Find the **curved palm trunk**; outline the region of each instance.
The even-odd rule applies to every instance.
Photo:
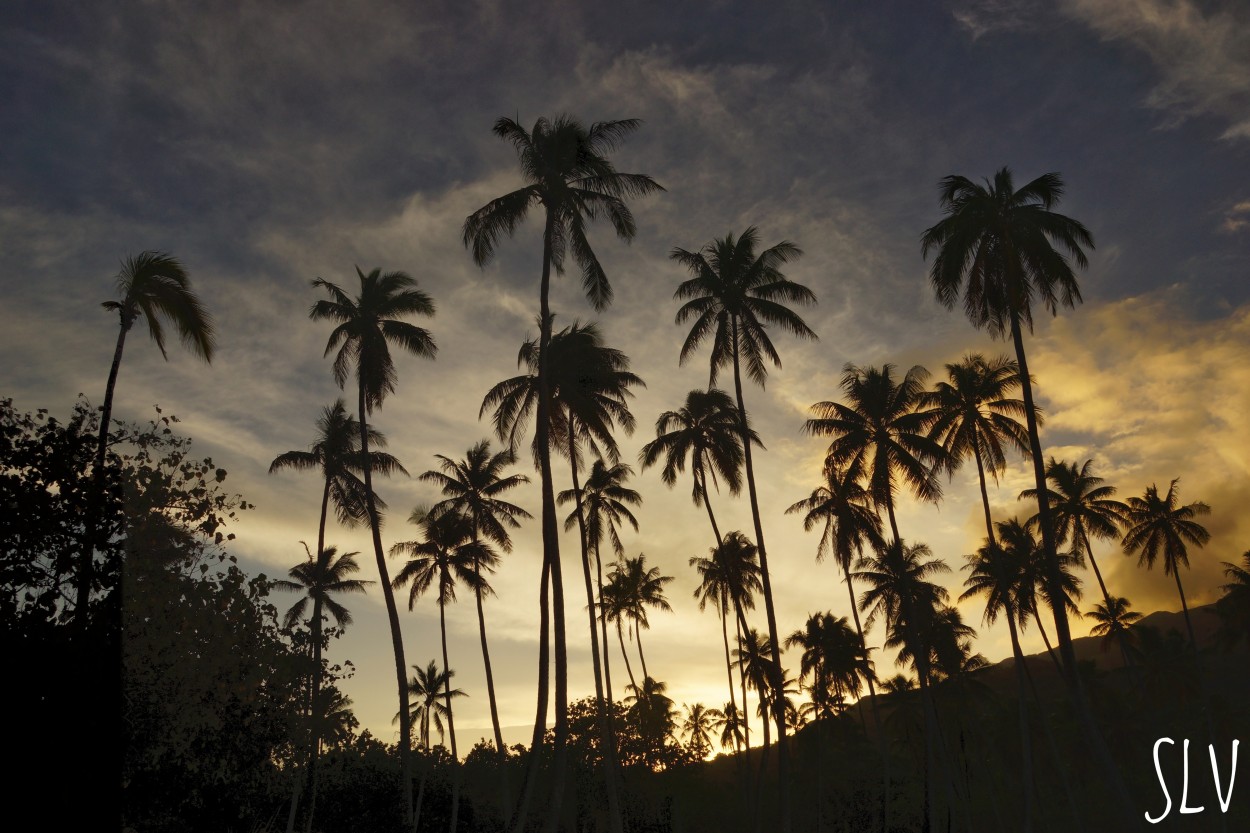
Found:
[[[452,779],[452,803],[450,827],[451,833],[455,833],[457,828],[460,780],[459,775],[459,763],[451,699],[450,679],[451,675],[448,656],[446,635],[445,616],[445,605],[440,598],[439,604],[441,644],[444,664],[444,698],[447,711],[448,730],[451,746],[452,759],[451,764],[453,772]],[[446,579],[450,583],[450,576]]]
[[[594,548],[596,571],[596,588],[598,595],[599,605],[597,613],[601,633],[602,657],[607,701],[609,705],[614,703],[610,669],[610,653],[607,627],[606,614],[602,606],[603,585],[602,566],[599,541],[594,541]]]
[[[1013,615],[1008,611],[1007,621],[1015,660],[1019,702],[1018,711],[1022,750],[1021,786],[1024,793],[1024,833],[1029,833],[1033,830],[1034,810],[1034,780],[1032,768],[1031,734],[1029,730],[1026,703],[1025,661],[1023,656]]]
[[[537,777],[537,771],[546,723],[546,716],[549,692],[549,631],[550,627],[549,582],[549,566],[544,557],[541,573],[539,598],[540,616],[539,665],[540,671],[538,683],[537,712],[531,742],[529,756],[518,804],[514,811],[510,826],[514,833],[525,833],[528,806]]]
[[[501,770],[502,796],[502,803],[505,807],[510,804],[507,771],[507,752],[503,744],[497,706],[492,669],[486,633],[482,595],[480,588],[481,577],[478,565],[474,563],[474,573],[480,586],[475,589],[476,610],[479,623],[480,639],[483,657],[493,732]],[[477,543],[476,529],[473,542]]]
[[[781,656],[773,597],[754,474],[750,439],[740,373],[738,323],[735,316],[732,321],[732,349],[735,390],[742,436],[747,483],[759,559],[772,659],[770,673],[774,690],[780,692],[783,688],[781,669]],[[784,707],[775,703],[772,710],[777,729],[779,796],[779,817],[781,833],[790,833],[791,825],[788,752],[785,731]]]
[[[633,628],[633,633],[636,640],[643,672],[644,676],[644,683],[650,676],[645,663],[645,657],[641,643],[641,628],[639,623],[635,622]]]
[[[120,314],[120,329],[107,383],[101,416],[93,474],[93,492],[79,561],[74,618],[76,627],[81,631],[85,631],[87,625],[90,594],[94,568],[93,562],[96,546],[102,543],[100,526],[103,509],[105,484],[105,464],[114,393],[127,334],[136,317],[124,310]]]
[[[730,704],[737,713],[736,696],[733,684],[732,667],[728,637],[727,623],[728,613],[728,602],[727,593],[722,589],[720,604],[720,611],[722,622],[722,632],[727,673],[728,689],[730,697]],[[740,751],[740,744],[735,735],[735,751]]]
[[[623,833],[623,823],[617,786],[615,738],[612,716],[605,703],[600,660],[600,651],[588,552],[586,526],[577,468],[573,417],[570,413],[568,423],[568,439],[573,491],[577,498],[577,516],[581,546],[581,556],[589,622],[596,698],[605,765],[605,785],[608,804],[609,826],[612,833]]]
[[[636,680],[632,672],[632,668],[630,664],[623,637],[623,633],[620,618],[616,618],[616,628],[618,635],[618,639],[626,667],[631,683],[630,683],[634,690],[638,690]]]
[[[371,478],[371,464],[369,451],[365,389],[362,382],[359,387],[359,420],[363,474],[365,483],[366,502],[375,554],[388,616],[396,668],[400,710],[400,739],[399,748],[403,771],[403,789],[406,824],[413,825],[412,778],[410,749],[411,737],[411,720],[409,712],[408,687],[405,674],[406,666],[398,612],[386,564],[380,533],[380,523]]]
[[[1077,668],[1066,611],[1062,602],[1054,610],[1060,653],[1067,671],[1067,682],[1084,734],[1108,777],[1126,821],[1136,813],[1126,784],[1095,720]],[[1044,470],[1030,377],[1022,337],[1018,312],[1013,309],[1010,314],[1011,334],[1019,368],[1035,481],[1045,557],[1052,598],[1059,599],[1063,597]]]
[[[1064,676],[1064,670],[1058,658],[1055,653],[1039,615],[1035,605],[1033,612],[1035,621],[1047,652],[1059,673],[1062,679]]]

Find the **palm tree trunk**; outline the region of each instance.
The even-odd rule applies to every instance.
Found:
[[[544,557],[541,573],[539,601],[540,613],[539,670],[537,708],[529,755],[519,801],[510,824],[513,833],[525,833],[528,806],[537,777],[541,749],[545,733],[549,688],[549,572],[549,565]]]
[[[400,738],[399,749],[403,772],[403,787],[406,824],[412,825],[414,817],[412,799],[412,778],[410,754],[411,729],[405,659],[397,607],[387,569],[380,533],[380,523],[371,478],[371,462],[369,450],[366,400],[364,384],[362,380],[359,386],[359,418],[362,464],[365,486],[366,502],[375,554],[389,622],[396,668],[400,710]]]
[[[974,457],[976,463],[980,490],[982,499],[988,540],[991,545],[996,545],[996,541],[988,498],[986,479],[979,445],[973,443]]]
[[[1022,776],[1021,783],[1024,794],[1024,833],[1029,833],[1033,830],[1034,810],[1034,780],[1032,768],[1031,734],[1029,730],[1026,703],[1025,661],[1023,656],[1013,615],[1008,611],[1007,617],[1017,675],[1019,703],[1018,707],[1022,749]]]
[[[772,660],[770,671],[775,692],[782,692],[781,656],[775,610],[752,461],[750,437],[740,375],[738,322],[736,316],[732,320],[732,349],[735,390],[742,436],[746,474],[761,575]],[[777,729],[779,793],[779,817],[781,833],[791,833],[791,817],[789,797],[789,765],[785,731],[784,707],[774,704],[773,715]],[[779,695],[778,704],[783,699]]]
[[[475,562],[474,567],[474,573],[479,585],[475,590],[476,609],[479,623],[480,640],[482,649],[492,725],[496,747],[502,768],[506,769],[507,752],[503,744],[497,707],[497,703],[493,679],[493,675],[486,633],[482,595],[480,587],[481,580],[479,567]],[[507,785],[505,773],[503,802],[505,806],[511,802],[507,796]],[[475,529],[474,543],[477,544],[477,534]]]
[[[310,746],[310,759],[306,776],[309,786],[310,800],[305,822],[305,833],[310,833],[313,822],[315,807],[317,772],[320,747],[320,716],[315,713],[319,692],[321,676],[321,599],[314,601],[314,637],[313,678],[308,712],[312,720]],[[328,477],[324,488],[318,530],[317,555],[318,564],[322,562],[325,545],[325,531],[330,493],[330,481]],[[298,795],[292,802],[298,804]]]
[[[1036,608],[1033,610],[1034,618],[1048,654],[1055,665],[1062,679],[1064,676],[1064,670],[1052,647],[1051,643]]]
[[[1086,552],[1092,568],[1095,574],[1104,597],[1105,602],[1109,611],[1111,608],[1111,600],[1106,586],[1093,554],[1091,545],[1087,535],[1082,535],[1085,545]]]
[[[460,781],[459,774],[459,763],[452,708],[450,682],[451,674],[448,657],[445,622],[445,605],[440,597],[439,604],[441,645],[444,664],[444,696],[448,720],[448,733],[450,738],[452,758],[451,762],[452,772],[452,802],[450,828],[451,833],[455,833],[457,829]]]
[[[606,619],[606,614],[602,605],[603,589],[602,566],[599,541],[594,541],[594,548],[596,571],[596,588],[598,595],[599,605],[597,611],[601,634],[602,653],[607,702],[611,706],[614,702],[610,670],[610,653]]]
[[[722,622],[722,630],[727,674],[728,688],[730,696],[730,703],[736,713],[736,697],[733,684],[732,665],[727,630],[728,604],[727,594],[722,587],[720,610]],[[735,751],[740,751],[740,746],[735,736]]]
[[[592,650],[592,660],[601,739],[604,751],[606,792],[608,804],[609,826],[612,833],[623,833],[623,821],[617,787],[615,735],[611,714],[605,702],[600,659],[600,651],[588,552],[586,525],[578,474],[573,415],[568,414],[568,438],[573,490],[577,503],[577,516],[581,546],[581,554]]]
[[[891,777],[888,745],[879,713],[872,672],[865,666],[865,678],[870,694],[870,705],[883,761],[884,788],[883,795],[883,830],[890,831],[890,799]],[[868,656],[866,642],[858,612],[858,607],[854,592],[848,558],[848,563],[842,565],[850,600],[851,611],[861,646],[865,652],[864,657]]]
[[[105,464],[114,393],[127,333],[134,322],[134,316],[123,309],[120,314],[120,329],[107,383],[101,415],[93,473],[93,490],[78,569],[75,608],[75,624],[80,631],[85,631],[88,620],[88,612],[93,572],[93,562],[96,546],[103,543],[100,527],[104,504],[106,479],[105,474]]]
[[[1052,598],[1062,600],[1063,595],[1040,443],[1030,377],[1020,327],[1019,313],[1013,308],[1010,314],[1011,334],[1019,368],[1035,481],[1044,552]],[[1067,671],[1067,683],[1085,736],[1090,743],[1102,769],[1107,774],[1125,820],[1133,816],[1136,811],[1126,784],[1095,720],[1077,668],[1065,606],[1060,602],[1054,610],[1060,653]]]
[[[620,646],[627,670],[628,675],[631,681],[631,686],[635,691],[639,690],[630,665],[628,656],[623,638],[623,635],[620,618],[616,618],[616,627]]]
[[[634,624],[634,635],[637,642],[641,664],[644,676],[644,686],[646,681],[650,676],[646,668],[645,659],[641,643],[641,628],[636,621]]]
[[[702,500],[707,512],[717,545],[718,549],[723,545],[723,540],[710,505],[710,500],[706,485],[706,477],[701,474],[695,474],[696,480],[699,484],[699,490]]]

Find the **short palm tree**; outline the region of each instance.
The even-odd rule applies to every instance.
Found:
[[[711,736],[719,722],[726,718],[720,710],[706,708],[701,702],[692,705],[683,704],[685,711],[678,729],[681,737],[685,739],[692,754],[699,760],[705,759],[712,749]]]
[[[941,486],[934,470],[945,462],[945,450],[928,434],[940,415],[933,408],[925,406],[926,396],[924,385],[929,373],[920,365],[910,368],[901,380],[895,382],[893,365],[863,368],[847,363],[840,383],[848,404],[829,401],[816,402],[812,407],[815,416],[805,422],[804,430],[812,435],[832,437],[825,465],[840,467],[853,479],[864,478],[875,505],[885,508],[894,540],[900,540],[895,513],[896,475],[900,476],[919,499],[936,501],[941,496]]]
[[[1242,555],[1241,564],[1221,562],[1225,569],[1224,574],[1229,580],[1228,584],[1221,585],[1224,595],[1215,604],[1214,611],[1221,621],[1219,636],[1222,643],[1230,649],[1244,640],[1250,643],[1250,550]]]
[[[735,239],[732,233],[712,241],[696,253],[675,247],[670,256],[688,269],[692,276],[678,286],[674,298],[685,301],[676,314],[676,324],[692,322],[678,360],[682,364],[705,342],[711,340],[709,386],[714,385],[719,369],[732,366],[746,476],[760,566],[775,686],[781,685],[781,650],[751,452],[751,433],[742,390],[742,364],[751,380],[763,387],[767,377],[767,362],[779,368],[782,363],[768,332],[771,327],[800,338],[815,339],[817,334],[788,305],[812,305],[817,299],[810,289],[786,278],[780,268],[802,255],[799,247],[785,240],[757,254],[758,232],[751,226]],[[780,824],[783,833],[790,833],[788,769],[784,713],[774,715],[779,741],[779,777],[782,794]]]
[[[1024,402],[1008,396],[1020,385],[1019,370],[1015,362],[1003,356],[988,360],[980,354],[968,354],[960,362],[945,365],[949,381],[940,381],[925,397],[926,403],[937,411],[937,418],[930,430],[933,436],[943,446],[945,465],[951,472],[970,455],[976,463],[988,537],[993,544],[994,534],[986,482],[987,469],[997,484],[998,474],[1006,468],[1005,446],[1011,446],[1026,454],[1029,450],[1027,429],[1016,419],[1024,414]]]
[[[672,608],[664,594],[664,586],[673,580],[672,576],[661,575],[659,567],[647,567],[645,554],[640,553],[637,557],[623,559],[614,566],[610,581],[624,587],[624,615],[630,620],[639,651],[639,656],[645,681],[650,676],[645,664],[645,656],[641,643],[641,630],[650,628],[647,608],[671,612]]]
[[[512,544],[509,530],[520,528],[519,518],[528,519],[532,517],[527,511],[503,499],[503,495],[529,480],[522,474],[504,475],[506,468],[515,462],[515,456],[509,449],[492,454],[489,440],[482,440],[467,451],[462,461],[438,455],[440,470],[428,470],[419,479],[439,486],[445,498],[430,508],[430,514],[457,513],[471,518],[472,540],[475,544],[483,540],[492,542],[505,552],[511,552]],[[502,740],[482,603],[483,595],[491,591],[481,571],[485,565],[475,560],[472,565],[476,575],[473,587],[475,598],[491,716],[497,752],[503,761],[508,753]]]
[[[1062,674],[1062,666],[1054,651],[1040,616],[1039,600],[1053,611],[1056,600],[1047,577],[1043,546],[1027,525],[1014,518],[997,524],[997,542],[1011,558],[1020,563],[1025,573],[1025,578],[1019,590],[1021,611],[1032,615],[1047,651]],[[1065,614],[1077,616],[1080,612],[1075,600],[1081,596],[1080,581],[1072,571],[1079,564],[1075,557],[1067,553],[1060,553],[1057,557],[1059,580]]]
[[[1156,484],[1149,486],[1142,497],[1129,497],[1124,515],[1126,531],[1123,541],[1123,548],[1127,554],[1139,553],[1139,565],[1151,570],[1161,555],[1165,575],[1172,575],[1175,579],[1192,647],[1196,653],[1198,649],[1179,572],[1181,567],[1188,567],[1188,543],[1200,547],[1210,540],[1210,533],[1193,518],[1210,513],[1210,507],[1202,501],[1180,506],[1177,491],[1178,479],[1173,479],[1165,496],[1160,496]]]
[[[870,676],[867,654],[857,632],[853,630],[845,617],[836,617],[829,613],[819,613],[809,616],[803,629],[794,631],[785,641],[787,648],[798,647],[803,649],[800,661],[800,683],[806,683],[817,715],[826,718],[834,717],[840,705],[847,700],[857,696]]]
[[[629,694],[624,701],[627,705],[629,718],[633,721],[639,734],[648,741],[644,762],[649,766],[655,767],[658,752],[675,730],[677,714],[672,698],[667,697],[667,684],[645,675],[640,686],[629,685]]]
[[[713,717],[712,729],[720,731],[719,741],[722,749],[740,749],[745,739],[744,732],[744,721],[741,712],[735,703],[726,703],[723,709],[719,713],[720,717]]]
[[[737,495],[741,488],[744,456],[737,409],[733,400],[724,392],[716,389],[704,390],[697,389],[689,392],[684,405],[679,410],[663,412],[656,421],[656,439],[643,446],[639,456],[643,470],[664,460],[660,475],[667,486],[673,486],[689,461],[693,483],[692,498],[696,505],[702,504],[706,509],[718,547],[722,539],[709,499],[709,481],[719,489],[719,482],[724,481],[731,495]],[[758,436],[751,430],[751,440],[759,445]]]
[[[429,295],[417,288],[415,279],[400,271],[384,273],[376,268],[367,275],[356,267],[361,293],[354,298],[334,284],[318,277],[312,286],[325,290],[330,297],[314,303],[309,314],[313,320],[327,320],[336,323],[326,344],[325,356],[338,349],[333,365],[334,380],[343,389],[354,365],[358,391],[358,414],[365,501],[392,639],[400,701],[400,755],[404,772],[405,820],[411,824],[413,817],[410,756],[411,726],[408,718],[406,669],[398,613],[387,570],[380,532],[381,520],[372,481],[372,467],[367,418],[395,388],[397,376],[389,348],[392,343],[420,357],[433,359],[438,351],[430,332],[400,319],[407,315],[433,316],[436,307]]]
[[[1112,498],[1116,491],[1115,487],[1103,485],[1103,478],[1095,476],[1091,470],[1093,460],[1087,460],[1078,468],[1076,464],[1059,461],[1052,457],[1047,462],[1046,477],[1051,485],[1047,497],[1052,512],[1057,547],[1070,539],[1075,550],[1088,556],[1108,609],[1112,607],[1112,600],[1092,552],[1090,537],[1109,539],[1117,538],[1127,507],[1123,503]],[[1020,499],[1036,499],[1036,489],[1028,489],[1020,493]],[[1029,520],[1032,527],[1038,523],[1038,515]]]
[[[987,329],[995,337],[1011,337],[1015,349],[1038,499],[1048,582],[1057,597],[1060,577],[1039,434],[1022,329],[1026,325],[1032,330],[1034,299],[1054,315],[1060,305],[1072,307],[1082,299],[1072,264],[1085,268],[1088,262],[1085,250],[1094,248],[1093,236],[1082,223],[1051,210],[1065,191],[1058,173],[1045,173],[1016,190],[1011,171],[1004,167],[982,185],[961,176],[947,176],[940,184],[940,204],[946,216],[922,234],[922,255],[937,251],[929,275],[938,301],[950,309],[962,295],[964,308],[974,326]],[[1077,673],[1066,612],[1061,605],[1055,612],[1060,648],[1069,677]]]
[[[1090,631],[1091,635],[1103,637],[1102,649],[1104,653],[1113,642],[1119,646],[1125,665],[1131,665],[1130,650],[1134,636],[1132,628],[1142,617],[1140,613],[1130,610],[1131,604],[1126,597],[1111,597],[1104,603],[1097,604],[1094,609],[1084,615],[1096,622]]]
[[[410,718],[418,728],[418,744],[427,751],[431,749],[431,726],[438,732],[441,744],[445,738],[445,728],[444,721],[449,715],[446,704],[446,692],[450,690],[450,698],[467,697],[465,692],[459,689],[450,689],[450,679],[455,674],[454,670],[440,671],[435,660],[430,660],[426,668],[412,666],[414,673],[408,684],[412,696]],[[392,722],[399,722],[398,713]]]
[[[536,444],[541,479],[544,568],[541,581],[544,589],[550,580],[553,599],[549,599],[545,589],[540,592],[540,642],[538,707],[532,749],[541,747],[546,718],[548,663],[546,626],[550,618],[555,631],[556,717],[555,721],[556,773],[546,827],[553,829],[558,819],[563,792],[563,761],[567,736],[567,661],[554,485],[551,474],[549,420],[552,408],[547,356],[551,338],[549,292],[551,269],[562,274],[567,252],[581,268],[586,295],[597,310],[606,307],[612,297],[611,285],[586,235],[587,221],[603,217],[610,221],[618,237],[627,241],[635,237],[636,225],[626,200],[664,190],[647,175],[618,173],[607,155],[641,123],[635,119],[593,123],[588,129],[573,117],[562,115],[553,119],[539,118],[530,132],[513,119],[502,117],[494,124],[494,133],[514,146],[526,184],[488,203],[465,219],[462,240],[480,267],[490,261],[501,236],[511,236],[533,207],[541,206],[544,212],[543,255],[539,294],[538,398]],[[533,778],[528,776],[515,820],[518,829],[524,825]],[[618,833],[622,823],[613,813],[612,828]]]
[[[308,604],[312,601],[312,614],[309,620],[312,650],[312,668],[308,702],[310,733],[308,756],[307,777],[311,778],[316,769],[321,739],[319,731],[324,716],[316,709],[324,703],[320,695],[323,609],[328,612],[338,627],[342,628],[351,623],[351,615],[347,608],[332,598],[333,594],[364,593],[366,586],[375,582],[348,578],[360,569],[355,559],[359,552],[346,553],[339,557],[336,546],[325,547],[323,539],[319,544],[316,557],[305,547],[309,559],[289,569],[289,579],[281,579],[274,582],[276,589],[304,594],[286,613],[284,623],[289,628],[296,626],[308,612]],[[303,779],[298,779],[288,816],[288,832],[293,828],[298,808]],[[311,829],[313,813],[309,810],[306,826]]]
[[[114,394],[127,334],[140,317],[146,320],[151,338],[166,360],[164,320],[176,328],[185,347],[206,362],[211,362],[215,344],[215,330],[212,318],[192,289],[189,276],[180,261],[167,253],[145,251],[123,261],[116,282],[119,299],[102,302],[102,308],[119,314],[120,328],[103,401],[93,473],[94,496],[77,577],[77,603],[75,618],[79,626],[86,626],[92,581],[94,550],[101,542],[95,540],[106,482],[104,474]]]

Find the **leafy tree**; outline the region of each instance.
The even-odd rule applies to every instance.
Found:
[[[781,650],[751,453],[752,437],[742,391],[741,366],[745,362],[747,375],[762,388],[767,377],[766,359],[779,368],[782,363],[767,330],[772,326],[797,337],[815,339],[816,335],[787,304],[810,305],[817,301],[810,289],[787,279],[780,268],[801,255],[801,249],[785,240],[757,254],[758,232],[751,226],[735,239],[732,234],[712,241],[696,253],[675,247],[670,256],[688,269],[692,276],[678,286],[674,298],[685,301],[676,314],[677,325],[692,321],[678,360],[683,364],[706,340],[711,340],[709,386],[714,385],[719,369],[732,366],[739,425],[766,613],[775,687],[781,684]],[[779,712],[774,716],[779,737],[779,781],[781,786],[780,827],[784,833],[789,833],[791,822],[788,794],[788,754],[785,742],[785,716]]]
[[[533,206],[544,209],[543,254],[539,296],[538,394],[536,443],[542,492],[542,525],[544,563],[540,591],[540,641],[538,706],[532,748],[540,746],[546,719],[548,664],[547,631],[550,623],[555,630],[555,728],[556,770],[547,828],[553,829],[559,816],[563,789],[563,765],[567,735],[567,662],[557,522],[550,459],[552,442],[549,427],[552,405],[548,360],[551,332],[549,289],[552,269],[562,274],[567,252],[582,269],[584,290],[595,309],[604,309],[613,298],[610,283],[586,236],[586,221],[606,216],[620,239],[632,240],[637,228],[626,200],[664,190],[647,175],[618,173],[606,155],[641,124],[635,119],[593,123],[588,129],[571,116],[561,115],[552,120],[540,118],[528,132],[517,121],[504,117],[495,122],[494,133],[514,146],[526,185],[486,204],[465,219],[462,240],[480,267],[491,259],[501,235],[511,236]],[[530,771],[515,818],[518,831],[525,821],[534,773]],[[614,818],[613,829],[619,833],[619,818]],[[546,589],[550,581],[552,600]]]
[[[412,731],[408,719],[407,692],[402,636],[381,540],[381,519],[372,482],[372,465],[367,418],[395,388],[397,376],[389,347],[392,343],[418,356],[433,359],[438,349],[430,332],[400,319],[404,315],[434,316],[435,306],[429,295],[417,288],[415,279],[402,272],[386,272],[374,268],[367,276],[357,267],[361,290],[355,299],[332,283],[318,277],[312,286],[324,289],[330,297],[314,303],[309,314],[312,319],[336,322],[327,342],[325,356],[338,349],[333,366],[334,380],[342,389],[354,364],[358,390],[358,414],[365,500],[392,638],[400,705],[400,753],[404,771],[405,821],[412,821],[410,744]]]
[[[1125,553],[1139,553],[1139,565],[1151,570],[1161,555],[1165,575],[1172,575],[1175,579],[1192,647],[1197,653],[1198,647],[1180,577],[1180,567],[1188,567],[1188,543],[1201,547],[1209,541],[1210,533],[1193,518],[1210,513],[1210,507],[1202,501],[1180,506],[1177,491],[1178,479],[1173,479],[1165,496],[1160,496],[1156,484],[1149,486],[1142,497],[1129,497],[1124,515],[1127,530],[1122,543]]]

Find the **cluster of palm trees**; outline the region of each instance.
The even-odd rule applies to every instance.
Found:
[[[340,399],[322,412],[310,449],[279,454],[270,469],[318,470],[323,479],[317,546],[280,587],[305,594],[287,614],[291,624],[308,617],[313,670],[304,707],[313,728],[325,714],[319,676],[325,615],[344,627],[351,618],[334,594],[363,592],[354,553],[340,555],[325,539],[329,509],[343,525],[368,524],[393,641],[406,822],[415,824],[410,753],[413,722],[428,750],[431,719],[458,758],[446,625],[446,610],[460,584],[475,597],[496,753],[505,760],[482,601],[492,593],[488,579],[528,512],[504,498],[529,478],[509,471],[533,424],[532,452],[541,490],[538,681],[532,753],[544,746],[549,702],[555,701],[551,756],[532,754],[516,800],[503,768],[513,830],[526,827],[544,760],[550,763],[543,829],[556,830],[564,791],[568,738],[568,640],[557,506],[567,506],[564,531],[577,529],[611,829],[623,830],[608,629],[615,626],[635,715],[709,753],[717,731],[723,748],[750,749],[747,688],[754,690],[766,749],[776,749],[780,830],[790,830],[788,734],[809,718],[830,719],[867,689],[877,736],[884,737],[866,631],[882,622],[888,646],[914,671],[924,715],[926,827],[937,789],[956,807],[959,791],[930,691],[936,681],[965,674],[986,661],[971,649],[974,635],[936,579],[950,568],[922,542],[903,540],[896,511],[902,493],[937,502],[947,477],[969,458],[976,464],[987,537],[967,559],[964,598],[983,597],[986,623],[1006,620],[1018,671],[1025,829],[1033,825],[1026,672],[1018,633],[1033,623],[1046,640],[1095,754],[1110,761],[1077,672],[1069,616],[1079,615],[1076,569],[1090,563],[1101,591],[1096,630],[1124,646],[1135,615],[1126,599],[1110,594],[1090,541],[1116,538],[1149,569],[1161,558],[1180,595],[1193,648],[1197,647],[1180,576],[1190,545],[1203,546],[1210,536],[1194,518],[1210,510],[1203,503],[1180,504],[1175,480],[1163,496],[1155,486],[1121,504],[1086,462],[1044,461],[1024,340],[1036,304],[1052,313],[1081,301],[1074,268],[1084,266],[1094,239],[1083,225],[1052,210],[1064,191],[1058,174],[1046,174],[1017,189],[1006,167],[982,185],[955,175],[942,181],[943,218],[921,236],[936,298],[948,308],[961,301],[973,325],[1012,342],[1016,358],[967,355],[930,389],[925,368],[844,366],[840,400],[815,403],[803,431],[829,441],[819,485],[788,509],[819,535],[816,559],[832,554],[846,582],[852,619],[820,611],[790,636],[780,633],[752,454],[763,445],[749,418],[742,376],[763,387],[770,366],[781,367],[775,334],[817,338],[793,307],[815,304],[815,294],[782,273],[802,252],[788,240],[763,249],[755,227],[670,256],[690,274],[676,289],[676,323],[689,328],[676,359],[681,365],[708,348],[708,387],[690,391],[681,407],[661,414],[639,460],[673,487],[689,467],[693,502],[705,511],[712,533],[708,556],[689,559],[700,580],[694,598],[720,615],[729,697],[722,710],[691,704],[680,727],[661,683],[649,674],[641,643],[651,610],[669,610],[664,576],[641,555],[627,558],[620,531],[639,525],[632,511],[641,502],[615,438],[636,428],[628,402],[643,382],[592,322],[556,329],[549,299],[551,278],[573,258],[593,309],[606,310],[614,293],[586,234],[589,222],[605,218],[626,242],[637,230],[627,201],[663,189],[649,176],[617,172],[607,155],[639,125],[635,119],[585,125],[564,116],[526,128],[505,117],[493,129],[516,150],[525,183],[467,216],[462,241],[483,268],[534,208],[544,220],[536,337],[524,342],[517,360],[522,372],[487,391],[478,417],[489,414],[502,451],[482,439],[460,459],[437,455],[438,467],[419,476],[441,490],[443,500],[410,513],[421,539],[393,544],[388,555],[406,559],[393,579],[388,569],[375,476],[406,472],[369,420],[397,386],[391,347],[433,360],[438,350],[430,332],[403,319],[435,314],[434,302],[407,273],[357,270],[359,295],[321,278],[310,318],[334,325],[325,349],[339,388],[356,378],[356,414]],[[176,259],[150,251],[126,263],[119,281],[122,328],[106,394],[96,471],[101,494],[110,410],[125,334],[143,316],[163,353],[161,316],[175,322],[188,346],[207,360],[212,353],[212,326]],[[394,591],[407,587],[410,608],[433,587],[440,613],[442,670],[432,661],[409,680]],[[989,493],[1014,452],[1028,460],[1036,485],[1019,496],[1037,505],[1025,518],[994,520]],[[751,533],[722,528],[712,502],[722,488],[732,496],[747,491]],[[315,782],[320,729],[308,734],[306,776],[296,786],[288,823],[292,830],[302,784]],[[553,454],[568,460],[571,488],[556,492]],[[787,678],[781,648],[801,649],[798,679]],[[90,596],[90,541],[78,577],[80,601]],[[889,755],[883,743],[885,824],[889,824]],[[765,628],[758,632],[747,619],[761,599]],[[635,645],[642,677],[635,676],[625,637]],[[732,393],[715,387],[722,372],[732,372]],[[1052,651],[1042,612],[1052,618],[1057,647]]]

